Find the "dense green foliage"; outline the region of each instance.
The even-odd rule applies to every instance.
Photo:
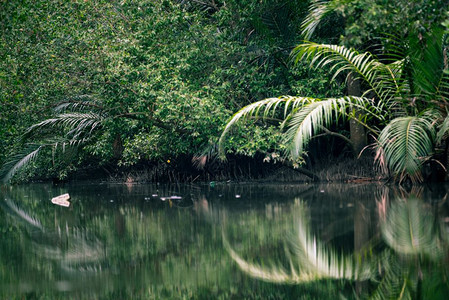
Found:
[[[0,162],[5,162],[8,152],[18,153],[16,162],[40,146],[39,152],[47,154],[27,158],[39,158],[29,165],[26,177],[35,174],[53,177],[64,177],[82,163],[91,165],[106,164],[129,166],[145,160],[165,162],[183,155],[191,156],[208,149],[214,145],[223,125],[233,111],[256,100],[274,95],[304,92],[324,95],[330,91],[322,72],[310,73],[306,66],[289,68],[289,52],[298,41],[301,20],[307,11],[307,3],[302,1],[225,1],[188,2],[182,1],[1,1],[0,6],[0,21],[3,33],[0,50],[0,91],[2,104],[0,140]],[[236,153],[250,155],[276,148],[279,141],[276,131],[253,130],[248,131],[241,128],[239,137],[232,145]],[[102,118],[92,132],[89,126],[87,134],[74,136],[72,130],[85,118],[92,120],[91,112]],[[46,119],[59,119],[61,122],[45,123],[31,135],[18,139],[29,126]],[[78,152],[68,151],[66,145],[76,145]],[[72,120],[63,122],[64,117]],[[336,83],[332,88],[338,90]]]
[[[319,98],[312,95],[300,95],[296,97],[271,98],[253,103],[239,110],[228,123],[220,140],[220,149],[223,151],[226,136],[233,125],[244,119],[255,118],[268,121],[274,116],[281,116],[279,124],[282,129],[288,157],[294,160],[303,157],[310,140],[321,133],[330,134],[329,127],[340,119],[349,119],[363,125],[369,130],[375,141],[376,156],[381,165],[401,182],[408,178],[413,182],[422,181],[421,169],[424,162],[437,152],[437,148],[444,148],[447,134],[446,119],[449,100],[448,45],[448,29],[440,22],[445,15],[443,11],[428,24],[406,22],[405,30],[395,34],[391,32],[384,41],[385,49],[376,54],[368,52],[360,53],[354,49],[343,46],[306,42],[299,45],[293,51],[296,62],[309,61],[315,70],[330,65],[334,78],[344,73],[347,77],[348,89],[354,90],[354,81],[358,82],[357,92],[361,97],[338,95],[334,98]],[[317,2],[304,23],[304,32],[308,37],[326,14],[336,11],[340,0],[323,3]],[[353,149],[360,148],[351,140],[341,135],[339,136],[351,144]],[[356,1],[350,3],[344,7],[352,7]]]
[[[405,83],[394,92],[406,111],[404,116],[417,116],[429,108],[443,108],[437,119],[443,125],[445,100],[430,101],[427,94],[415,109],[410,99],[427,93],[433,83],[426,82],[416,90],[414,81],[424,73],[425,81],[436,80],[448,68],[442,60],[432,64],[433,74],[427,74],[414,63],[420,60],[430,62],[421,50],[437,50],[426,48],[436,29],[446,18],[447,1],[401,1],[394,3],[382,0],[282,1],[267,0],[223,1],[140,0],[122,1],[23,1],[0,1],[0,24],[2,32],[0,43],[0,162],[4,167],[1,176],[8,179],[25,166],[25,172],[19,172],[17,179],[42,178],[65,178],[75,170],[99,167],[115,171],[117,166],[125,168],[148,162],[163,168],[184,168],[192,162],[201,167],[215,151],[219,136],[232,113],[260,99],[285,95],[295,95],[321,99],[334,96],[343,105],[345,94],[356,95],[349,79],[346,91],[343,86],[350,67],[340,68],[341,61],[324,60],[310,68],[305,59],[314,57],[310,52],[292,65],[290,52],[305,37],[320,43],[345,45],[351,53],[350,46],[372,54],[358,56],[371,60],[371,71],[377,62],[387,65],[405,58],[401,74],[392,74],[393,81],[399,78]],[[248,126],[234,122],[233,134],[226,142],[227,152],[236,155],[266,157],[278,156],[283,150],[292,149],[289,141],[293,138],[296,146],[294,163],[301,163],[300,155],[315,134],[336,137],[345,142],[353,138],[354,128],[346,121],[360,118],[369,130],[380,131],[389,123],[378,119],[372,124],[365,122],[375,109],[389,115],[385,120],[393,120],[394,111],[368,107],[357,101],[349,106],[333,106],[334,115],[317,106],[314,112],[325,116],[323,122],[304,131],[301,139],[291,127],[287,131],[287,140],[283,131],[290,124],[301,124],[304,120],[295,118],[278,126],[283,120],[282,114],[276,114],[262,122],[257,117],[246,120],[261,126]],[[355,70],[363,79],[359,92],[371,100],[370,91],[375,91],[368,81],[385,82],[382,74],[371,72],[377,78],[363,78],[366,70]],[[439,44],[439,57],[447,57],[446,41]],[[364,144],[353,140],[350,149],[359,151]],[[350,116],[335,126],[333,120],[343,115]],[[434,145],[428,144],[430,150],[420,151],[424,155],[433,154]],[[403,168],[390,168],[393,174],[402,174]],[[437,140],[444,143],[444,129]],[[385,96],[374,95],[377,102]],[[405,172],[414,178],[414,170]],[[446,85],[442,79],[438,87]],[[330,81],[329,73],[336,75]],[[326,152],[335,151],[328,146]],[[435,144],[433,137],[428,140]]]

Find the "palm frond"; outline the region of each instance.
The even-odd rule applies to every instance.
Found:
[[[431,120],[427,117],[423,116],[420,117],[414,116],[395,118],[383,129],[378,139],[378,151],[382,151],[387,165],[390,171],[395,175],[399,177],[401,182],[408,175],[413,182],[421,181],[421,169],[422,163],[433,153],[433,145],[435,138],[435,130]]]
[[[365,92],[365,95],[372,92],[376,95],[379,100],[386,101],[390,99],[397,91],[397,80],[394,76],[397,74],[381,63],[372,55],[368,52],[364,53],[359,53],[353,49],[349,49],[343,46],[323,44],[319,44],[311,42],[306,42],[299,45],[293,50],[292,55],[296,63],[301,60],[309,61],[314,68],[320,68],[330,64],[331,73],[333,71],[333,79],[343,72],[353,72],[371,87]]]
[[[59,149],[64,153],[70,153],[71,150],[73,154],[80,147],[90,141],[90,137],[86,137],[82,138],[73,138],[69,139],[61,138],[50,138],[41,140],[40,143],[29,144],[10,158],[2,167],[0,171],[0,177],[1,181],[6,182],[12,178],[19,170],[25,167],[35,160],[38,156],[39,152],[44,148],[52,148],[54,154]]]
[[[104,120],[104,118],[101,114],[92,112],[82,113],[72,112],[74,113],[69,113],[61,114],[53,118],[48,119],[41,122],[33,125],[28,128],[24,134],[24,138],[30,137],[37,133],[47,129],[51,129],[58,128],[67,131],[66,136],[73,136],[75,139],[79,137],[83,134],[89,134],[93,132]]]
[[[72,112],[77,111],[75,112],[96,111],[100,111],[105,110],[100,103],[90,95],[78,95],[70,98],[60,103],[54,107],[54,111],[57,113]]]
[[[28,145],[25,150],[21,152],[16,154],[2,166],[2,168],[0,171],[0,177],[3,182],[6,182],[12,178],[16,172],[31,162],[35,160],[43,146],[41,145]]]
[[[210,144],[204,148],[201,152],[194,154],[192,158],[192,162],[193,166],[200,170],[204,168],[208,161],[213,161],[217,159],[218,155],[218,146],[215,142],[214,144]]]
[[[300,272],[312,275],[317,279],[323,278],[338,279],[366,280],[372,278],[375,272],[368,262],[364,262],[352,256],[347,256],[339,253],[333,249],[326,246],[310,233],[309,225],[304,215],[300,217],[297,228],[297,232],[295,238],[290,241],[292,252],[298,263]]]
[[[219,153],[220,157],[224,158],[225,154],[224,145],[226,136],[234,125],[238,122],[252,117],[263,119],[274,115],[278,109],[281,105],[283,106],[284,118],[293,110],[302,106],[312,102],[316,99],[305,97],[298,97],[284,96],[277,98],[270,98],[259,101],[246,106],[241,109],[231,117],[230,121],[227,122],[226,126],[221,135],[218,143],[219,147]],[[262,111],[262,115],[259,113]]]
[[[8,210],[12,211],[15,215],[19,216],[21,220],[34,227],[41,229],[43,228],[41,223],[39,219],[30,215],[29,213],[24,210],[13,201],[8,199],[5,199],[4,204],[5,202],[8,209]]]
[[[330,98],[321,100],[317,99],[294,111],[289,118],[287,118],[281,126],[288,128],[285,134],[284,142],[290,145],[290,154],[292,158],[300,157],[313,136],[319,133],[326,127],[335,122],[341,117],[347,118],[352,113],[352,109],[356,108],[366,112],[367,116],[379,118],[379,114],[372,110],[371,100],[361,97],[343,97],[339,98]]]
[[[441,143],[447,136],[449,132],[449,115],[446,115],[445,119],[442,122],[438,130],[436,139],[437,143]]]
[[[301,33],[305,39],[309,40],[315,31],[318,26],[329,14],[338,10],[338,8],[342,7],[347,4],[354,0],[333,0],[327,1],[319,0],[315,0],[310,3],[309,9],[309,13],[303,21],[301,25]]]
[[[283,267],[275,266],[269,267],[265,267],[259,264],[251,263],[242,258],[238,253],[233,250],[223,232],[223,241],[225,249],[227,250],[231,257],[237,264],[240,268],[243,271],[252,277],[255,278],[270,282],[281,283],[300,283],[310,281],[315,278],[304,276],[306,275],[301,276],[295,273],[290,275]]]
[[[409,39],[410,49],[411,49],[409,54],[411,66],[413,84],[415,88],[414,93],[418,96],[422,95],[427,100],[447,101],[449,96],[448,85],[448,76],[444,73],[445,66],[444,62],[445,58],[443,46],[444,31],[440,28],[436,27],[431,30],[430,33],[423,35],[415,33],[410,35]]]

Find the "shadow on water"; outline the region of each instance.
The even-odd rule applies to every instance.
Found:
[[[0,298],[147,299],[330,299],[340,295],[347,298],[370,296],[381,299],[400,295],[426,299],[431,294],[434,300],[448,292],[447,273],[449,216],[447,198],[447,186],[441,185],[406,191],[379,185],[241,185],[221,184],[202,186],[174,185],[132,185],[78,184],[58,186],[37,184],[24,186],[3,186],[0,195]],[[53,205],[49,199],[64,193],[72,195],[70,208]]]

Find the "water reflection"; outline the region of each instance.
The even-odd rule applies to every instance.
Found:
[[[362,202],[357,202],[354,220],[354,248],[352,253],[342,253],[327,245],[314,234],[308,224],[307,208],[303,201],[298,199],[294,233],[285,238],[289,245],[285,248],[284,260],[255,262],[251,259],[243,258],[227,240],[224,230],[224,243],[230,255],[243,271],[255,278],[271,282],[290,284],[300,284],[317,281],[321,279],[343,279],[354,282],[356,295],[363,298],[368,297],[375,299],[446,299],[449,294],[448,268],[449,248],[447,216],[439,216],[447,198],[447,193],[440,199],[422,199],[425,189],[420,187],[411,191],[381,189],[376,200],[378,223],[380,234],[371,240],[362,220],[369,224],[370,217],[366,215],[366,209]],[[396,195],[394,200],[390,200],[390,192]],[[358,288],[362,286],[366,289]]]
[[[33,297],[88,299],[212,299],[299,298],[330,299],[340,294],[348,299],[364,293],[380,297],[402,293],[425,295],[431,283],[443,292],[447,292],[447,261],[448,253],[446,188],[442,186],[410,192],[395,190],[373,185],[239,185],[191,186],[77,184],[61,186],[41,185],[2,187],[0,203],[0,298]],[[68,209],[51,204],[50,198],[70,192],[72,204]],[[242,270],[265,281],[259,281],[245,274]]]

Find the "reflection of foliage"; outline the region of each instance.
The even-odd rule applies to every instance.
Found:
[[[171,205],[169,200],[163,201],[156,197],[142,197],[156,193],[156,188],[143,190],[139,187],[114,186],[104,190],[96,186],[73,190],[38,186],[12,186],[5,195],[12,201],[0,207],[0,228],[13,227],[0,240],[0,275],[2,279],[0,286],[0,298],[9,298],[29,291],[38,294],[42,292],[52,299],[61,297],[57,291],[66,290],[76,299],[164,299],[257,298],[260,294],[271,295],[275,298],[285,298],[293,292],[299,294],[294,286],[283,289],[268,283],[256,283],[237,275],[222,246],[219,228],[204,220],[204,215],[211,213],[217,223],[221,216],[202,195],[201,202],[187,208]],[[72,197],[72,206],[68,209],[52,205],[49,200],[52,196],[69,191]],[[246,215],[238,214],[242,221],[252,225],[261,220],[256,212]],[[318,288],[319,295],[330,295],[329,290],[336,291],[334,286]],[[171,189],[167,190],[157,186],[159,196],[177,194]],[[282,232],[288,220],[282,219],[283,223],[278,227],[277,232]],[[220,191],[235,196],[235,190]],[[264,222],[258,224],[262,230],[268,225]],[[97,196],[92,199],[92,189]],[[131,200],[123,202],[116,198]],[[191,194],[183,190],[182,195]],[[31,222],[40,225],[35,227]],[[140,196],[134,199],[135,194]]]
[[[372,277],[373,272],[369,266],[362,263],[358,263],[356,259],[338,254],[335,250],[327,249],[316,237],[311,235],[310,231],[305,215],[305,209],[302,203],[298,210],[299,215],[296,234],[292,236],[289,241],[292,246],[287,253],[289,257],[289,271],[282,267],[275,267],[267,268],[260,265],[247,262],[236,253],[224,237],[225,246],[231,256],[244,271],[254,277],[267,281],[283,283],[301,283],[329,278],[338,279],[345,279],[366,280]]]
[[[434,258],[439,258],[442,253],[442,245],[441,241],[437,235],[439,233],[435,227],[435,221],[431,214],[427,210],[423,209],[423,205],[416,199],[408,199],[404,201],[396,201],[388,211],[385,221],[381,223],[381,230],[384,241],[396,252],[405,255],[422,255]]]
[[[380,218],[380,226],[383,239],[388,247],[378,254],[354,260],[339,254],[322,243],[310,233],[306,220],[303,205],[299,211],[299,219],[294,237],[289,239],[292,248],[287,251],[290,269],[288,272],[281,261],[266,268],[262,263],[254,263],[244,259],[233,249],[225,237],[224,244],[231,257],[243,271],[253,277],[271,282],[297,284],[324,279],[342,279],[360,281],[369,279],[374,282],[379,276],[380,280],[372,296],[373,299],[420,299],[424,293],[431,294],[433,288],[437,291],[437,295],[443,295],[449,291],[449,286],[446,278],[447,270],[443,261],[445,256],[448,252],[448,245],[441,234],[442,231],[432,214],[416,198],[410,198],[393,202],[390,207],[385,208],[387,213]],[[436,272],[443,276],[434,276]]]

